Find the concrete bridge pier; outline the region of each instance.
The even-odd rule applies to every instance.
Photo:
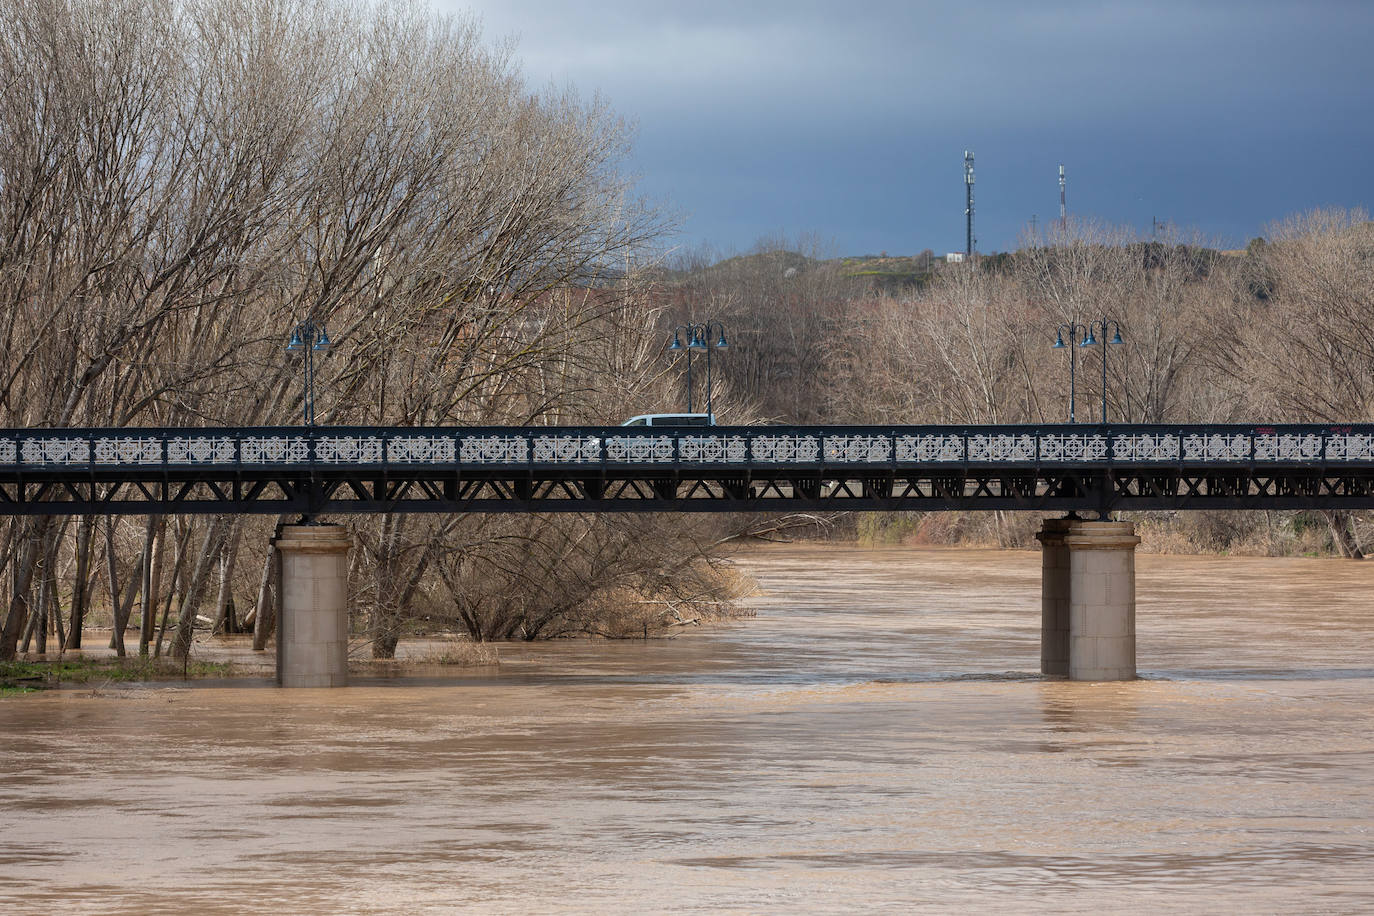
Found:
[[[1043,675],[1069,677],[1070,637],[1070,557],[1065,538],[1078,519],[1061,519],[1045,519],[1037,536],[1042,545],[1042,620],[1041,669]]]
[[[295,525],[281,527],[273,543],[279,554],[279,610],[277,630],[277,685],[281,687],[339,687],[347,685],[348,618],[347,597],[347,556],[352,539],[344,527],[336,525]]]
[[[1135,635],[1135,548],[1140,541],[1131,522],[1090,521],[1071,519],[1048,519],[1037,536],[1043,546],[1042,571],[1042,673],[1077,680],[1100,681],[1129,680],[1136,678]]]

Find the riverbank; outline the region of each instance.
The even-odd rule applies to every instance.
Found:
[[[253,651],[250,636],[212,636],[205,632],[196,633],[190,658],[126,656],[120,659],[109,646],[110,630],[88,629],[85,648],[61,653],[29,653],[12,662],[0,662],[0,695],[73,686],[106,686],[142,682],[261,680],[275,677],[275,653],[271,643],[266,651]],[[457,636],[408,639],[399,643],[395,659],[375,659],[364,657],[369,645],[360,638],[349,655],[350,677],[377,678],[438,675],[499,666],[499,648],[493,644],[476,644]]]
[[[33,655],[15,661],[0,661],[0,696],[65,686],[96,684],[101,685],[139,682],[185,680],[228,677],[237,673],[232,664],[195,658],[180,659],[137,657],[92,656],[77,651],[53,657]]]
[[[1359,550],[1374,542],[1374,520],[1365,513],[1338,513],[1333,520],[1320,512],[1210,511],[1202,512],[1145,512],[1117,513],[1118,519],[1135,523],[1141,542],[1137,552],[1150,554],[1275,557],[1344,557],[1352,546]],[[941,546],[974,548],[1037,549],[1036,537],[1046,512],[896,512],[847,514],[828,523],[795,532],[803,539],[857,546]],[[1338,527],[1345,532],[1344,548],[1334,535]]]

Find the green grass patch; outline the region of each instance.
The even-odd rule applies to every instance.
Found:
[[[226,676],[233,672],[230,663],[150,657],[100,658],[75,657],[55,660],[0,662],[0,691],[17,693],[67,684],[74,684],[208,678]]]

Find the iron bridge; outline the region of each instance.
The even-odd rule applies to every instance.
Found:
[[[1351,509],[1374,507],[1374,425],[1081,425],[624,428],[562,427],[411,428],[383,427],[16,429],[0,431],[0,515],[165,514],[327,514],[442,512],[714,512],[886,510],[986,510],[1107,511],[1127,509]]]

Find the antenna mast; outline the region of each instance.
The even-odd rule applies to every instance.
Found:
[[[1066,205],[1065,188],[1066,184],[1065,177],[1065,170],[1063,164],[1060,164],[1058,168],[1058,178],[1060,197],[1060,214],[1061,232],[1067,233]]]
[[[966,150],[964,154],[964,179],[966,186],[966,255],[971,258],[974,252],[975,244],[975,238],[973,233],[974,211],[974,152]]]

